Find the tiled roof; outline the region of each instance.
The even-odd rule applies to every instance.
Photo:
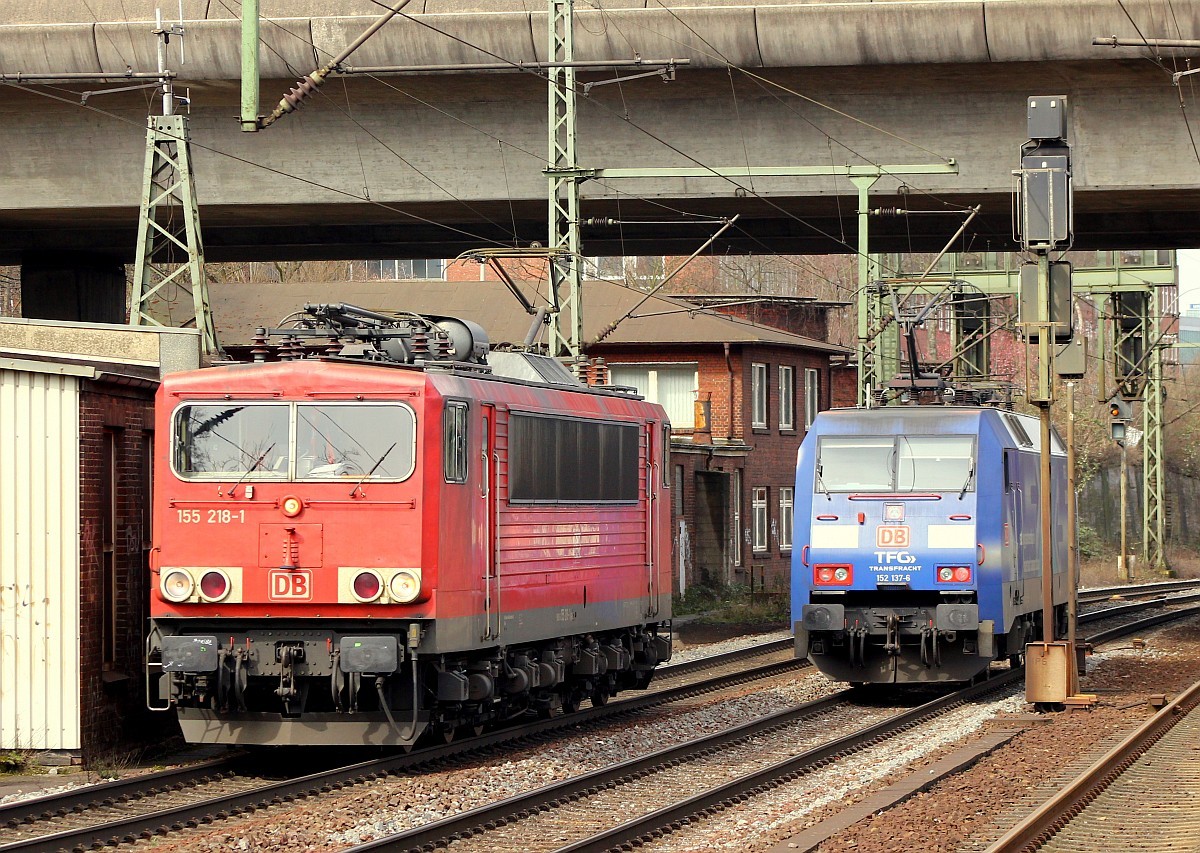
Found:
[[[486,330],[492,343],[524,341],[533,320],[501,282],[401,281],[348,281],[315,283],[211,283],[208,289],[218,335],[225,346],[249,343],[257,326],[277,326],[282,318],[309,302],[344,302],[371,309],[452,316],[476,322]],[[705,310],[678,299],[652,296],[610,281],[587,281],[583,288],[585,340],[591,342],[613,322],[633,312],[602,340],[605,345],[747,343],[788,346],[839,354],[848,352],[847,348]],[[522,283],[526,298],[536,306],[545,306],[545,284]]]

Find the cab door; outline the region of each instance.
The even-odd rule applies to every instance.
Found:
[[[500,633],[500,571],[497,546],[498,538],[496,534],[498,490],[496,486],[497,480],[498,455],[496,449],[496,407],[492,404],[483,404],[480,449],[480,470],[479,495],[484,523],[484,555],[482,579],[484,598],[484,623],[483,640],[497,640]]]

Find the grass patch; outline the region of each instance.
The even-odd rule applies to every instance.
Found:
[[[689,588],[683,596],[673,596],[673,616],[698,615],[698,622],[713,624],[787,625],[789,619],[790,601],[788,594],[782,590],[768,592],[752,591],[748,586],[739,584],[716,586],[696,586]]]

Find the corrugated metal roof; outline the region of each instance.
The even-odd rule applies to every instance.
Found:
[[[314,283],[212,283],[208,291],[219,337],[226,346],[249,343],[257,326],[277,326],[281,319],[307,302],[345,302],[372,309],[446,315],[474,321],[486,329],[492,342],[523,342],[533,320],[501,282],[387,281]],[[591,280],[584,285],[584,335],[591,342],[603,329],[632,310],[633,314],[602,341],[605,345],[748,343],[788,346],[831,353],[847,353],[847,348],[712,312],[680,300],[650,295],[613,282]],[[521,288],[534,305],[547,304],[534,283],[522,283]]]

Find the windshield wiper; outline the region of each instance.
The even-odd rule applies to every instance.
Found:
[[[975,475],[976,466],[974,458],[971,458],[969,462],[969,468],[965,482],[964,482],[959,494],[959,501],[963,500],[965,494],[972,482]]]
[[[818,487],[827,498],[831,502],[832,498],[828,488],[824,483],[822,475],[823,465],[819,463],[816,466],[816,479]]]
[[[379,467],[385,460],[392,450],[397,446],[398,442],[394,442],[379,458],[371,468],[358,482],[351,491],[349,496],[353,498],[356,492],[359,491],[362,484],[367,479],[374,474]]]
[[[227,494],[232,497],[237,487],[243,483],[250,473],[257,469],[274,448],[277,442],[273,442],[255,461],[249,469],[242,474],[238,481],[233,484]],[[220,489],[218,489],[218,496],[222,495]]]

